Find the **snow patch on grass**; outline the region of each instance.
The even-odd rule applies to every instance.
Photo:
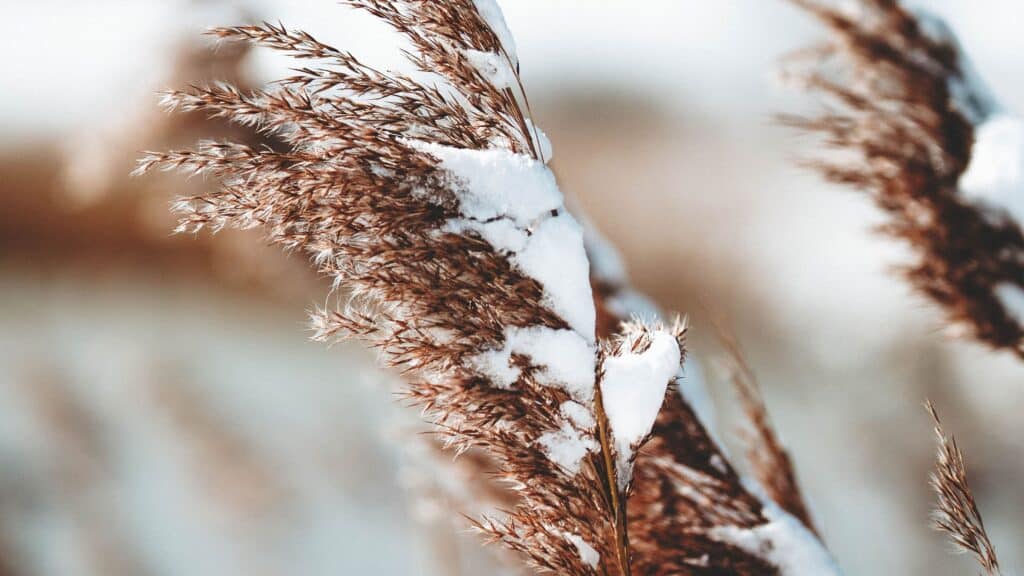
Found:
[[[1006,114],[997,114],[977,126],[970,164],[960,180],[960,191],[966,199],[981,201],[992,206],[1005,209],[1018,221],[1024,221],[1024,121],[1017,117]]]
[[[493,31],[498,38],[509,57],[513,62],[518,62],[517,48],[512,34],[508,27],[502,10],[496,0],[474,0],[477,9],[484,20]]]
[[[578,535],[570,533],[566,533],[565,538],[577,548],[581,559],[584,563],[592,568],[597,568],[600,561],[600,554],[588,543],[584,539]]]
[[[497,89],[504,89],[513,87],[516,83],[515,73],[504,56],[500,54],[475,50],[466,50],[462,52],[474,68]]]
[[[654,332],[649,348],[640,354],[627,352],[619,356],[610,356],[605,359],[603,367],[604,372],[601,387],[604,408],[615,445],[618,462],[618,480],[621,486],[628,484],[630,477],[630,463],[633,458],[633,451],[651,431],[663,403],[669,382],[674,379],[680,368],[681,354],[677,339],[666,332]]]
[[[506,330],[504,347],[500,349],[487,351],[475,357],[473,365],[501,387],[511,389],[521,375],[521,369],[511,364],[513,355],[527,356],[533,364],[541,369],[535,376],[543,384],[564,388],[582,407],[592,404],[596,361],[593,347],[572,330],[554,330],[543,327],[525,328],[510,328]]]
[[[590,453],[596,451],[599,447],[590,435],[582,433],[568,423],[564,423],[560,431],[545,433],[537,441],[544,449],[549,459],[574,475],[580,472],[582,461]]]
[[[742,528],[734,526],[715,527],[711,530],[710,536],[720,542],[734,546],[766,559],[779,568],[781,574],[788,576],[837,576],[841,574],[835,562],[819,541],[801,522],[772,503],[765,503],[764,511],[769,522],[752,528]]]

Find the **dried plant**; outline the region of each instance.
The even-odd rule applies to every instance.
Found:
[[[992,190],[965,194],[964,177],[972,163],[972,150],[981,125],[993,118],[998,109],[974,75],[952,32],[937,18],[907,10],[896,0],[859,0],[841,5],[823,0],[792,0],[823,23],[832,34],[824,44],[793,55],[786,75],[820,96],[828,104],[823,114],[808,118],[785,118],[786,122],[806,131],[822,135],[828,146],[840,153],[834,158],[820,158],[809,163],[831,181],[864,190],[890,218],[883,231],[908,243],[917,255],[904,272],[913,286],[947,311],[953,333],[965,333],[997,349],[1007,349],[1024,358],[1024,330],[1020,315],[1020,290],[1024,288],[1024,238],[1017,218],[992,197]]]
[[[306,33],[271,24],[216,29],[215,37],[257,43],[312,62],[269,89],[244,91],[222,83],[166,95],[168,108],[207,114],[257,128],[284,143],[280,148],[256,148],[233,142],[201,142],[197,149],[150,154],[140,163],[140,173],[159,168],[215,176],[224,186],[178,201],[182,230],[262,227],[274,243],[310,254],[321,273],[333,279],[343,302],[313,315],[317,339],[357,338],[365,341],[408,380],[406,394],[456,453],[479,449],[497,466],[496,476],[516,493],[515,505],[502,516],[477,521],[477,529],[519,554],[534,569],[562,574],[836,574],[824,547],[799,521],[749,492],[674,385],[685,355],[685,325],[630,322],[613,338],[599,337],[597,308],[609,310],[601,287],[596,306],[582,228],[568,212],[549,168],[550,144],[533,122],[512,41],[494,1],[350,0],[343,3],[381,18],[412,43],[408,58],[421,74],[382,72]]]
[[[139,203],[139,210],[165,199],[154,193],[139,196],[124,176],[130,171],[139,150],[147,147],[186,145],[202,135],[230,138],[254,145],[264,144],[264,140],[248,128],[211,122],[200,115],[183,115],[172,117],[156,114],[147,98],[145,103],[133,104],[114,119],[92,125],[73,135],[65,146],[61,178],[64,189],[63,200],[77,210],[112,201]],[[252,49],[244,44],[233,44],[212,52],[207,46],[190,38],[169,51],[166,62],[161,68],[166,70],[167,79],[173,83],[220,80],[228,81],[237,86],[254,87],[255,83],[244,67]],[[152,180],[146,183],[151,188],[162,187],[166,193],[172,183]],[[166,222],[158,222],[154,225],[162,225],[160,232],[166,232]],[[192,185],[200,188],[205,183],[198,181]],[[165,210],[158,216],[166,216]]]
[[[672,388],[652,433],[652,439],[639,456],[640,474],[650,474],[651,483],[643,486],[659,486],[660,490],[650,490],[631,500],[631,510],[643,507],[642,522],[632,522],[655,528],[649,537],[664,548],[651,554],[663,564],[643,567],[653,573],[714,573],[747,574],[773,573],[776,569],[757,555],[746,555],[722,548],[722,542],[714,536],[716,530],[726,524],[747,522],[751,528],[768,523],[763,503],[748,493],[739,475],[707,432],[709,414],[699,413],[695,396],[703,392],[704,383],[688,377],[686,390]],[[590,229],[587,240],[600,330],[631,329],[628,318],[651,318],[660,315],[655,305],[630,285],[624,266],[615,250],[594,230]],[[760,412],[749,412],[751,422],[762,436],[762,444],[752,444],[748,456],[754,466],[758,480],[773,503],[802,522],[807,529],[813,531],[813,525],[795,479],[795,473],[772,427],[764,403],[759,403]],[[673,514],[664,514],[665,502],[673,502]],[[671,537],[685,542],[685,547],[672,544]],[[734,346],[735,358],[742,360],[738,347]],[[673,478],[673,484],[656,478]],[[768,455],[764,450],[776,450]]]
[[[744,412],[751,428],[748,434],[747,459],[752,468],[753,474],[770,499],[783,509],[798,519],[811,531],[817,533],[816,529],[797,477],[796,469],[790,456],[774,428],[755,373],[748,363],[736,337],[724,324],[716,319],[714,323],[719,341],[728,357],[726,362],[730,381],[737,392]]]
[[[937,495],[938,503],[934,515],[934,527],[947,535],[959,550],[973,555],[989,576],[996,576],[1001,574],[995,551],[987,533],[968,481],[963,457],[954,437],[948,437],[945,433],[936,410],[931,402],[927,402],[927,408],[933,420],[938,444],[938,453],[936,467],[931,479],[931,484]]]
[[[951,30],[940,19],[922,12],[911,12],[896,0],[860,0],[840,6],[817,0],[792,0],[824,23],[832,34],[827,43],[795,55],[789,73],[811,91],[824,96],[830,107],[814,118],[785,118],[789,124],[823,135],[838,157],[811,161],[829,180],[866,190],[891,219],[882,230],[911,244],[917,258],[905,271],[910,283],[946,310],[953,333],[967,333],[994,348],[1009,350],[1024,359],[1024,332],[1020,292],[1024,284],[1024,237],[1020,224],[1022,213],[1011,197],[1022,191],[1017,169],[1024,156],[1010,137],[1020,129],[1020,120],[1003,112],[983,86]],[[933,404],[928,403],[939,445],[937,465],[931,483],[939,498],[934,527],[948,535],[960,550],[972,553],[988,575],[1001,573],[967,479],[963,458],[954,439],[946,437]]]
[[[441,573],[454,575],[478,573],[486,569],[478,565],[485,564],[488,573],[522,573],[521,567],[507,550],[497,547],[480,547],[474,535],[466,533],[466,519],[490,515],[500,515],[502,510],[512,509],[517,504],[515,493],[495,479],[496,468],[482,451],[471,450],[455,457],[432,434],[414,434],[407,431],[402,434],[400,483],[411,499],[413,516],[424,528]]]
[[[774,567],[722,544],[709,533],[725,524],[723,506],[751,506],[750,521],[752,526],[763,522],[761,504],[747,494],[737,474],[730,469],[716,498],[710,498],[706,472],[692,467],[694,462],[701,462],[701,450],[719,472],[729,464],[705,430],[708,415],[692,410],[689,395],[702,392],[704,383],[687,375],[687,390],[672,388],[658,426],[652,432],[653,441],[640,452],[638,459],[642,467],[661,467],[650,474],[676,479],[673,485],[656,480],[666,492],[650,491],[645,498],[630,498],[631,525],[641,524],[660,530],[663,549],[649,549],[661,564],[640,566],[644,573],[676,573],[690,571],[718,573],[773,573]],[[810,530],[814,530],[789,457],[774,431],[752,374],[733,339],[725,341],[726,331],[718,329],[733,356],[748,372],[736,381],[756,434],[747,455],[754,465],[757,480],[774,503],[798,519]],[[598,318],[598,335],[613,339],[618,329],[644,329],[627,318],[655,318],[661,314],[655,305],[631,286],[620,256],[595,229],[587,227],[586,244]],[[434,457],[423,458],[418,467],[429,469],[433,478],[446,478],[426,488],[440,493],[425,494],[450,509],[466,510],[508,506],[508,493],[483,480],[491,476],[491,466],[478,452],[467,463],[465,456],[454,462],[433,444],[426,443]],[[663,514],[663,495],[677,502],[676,512],[659,519],[658,515]],[[678,547],[669,538],[688,534],[685,547]],[[687,423],[687,433],[679,433],[679,423]],[[717,519],[711,518],[716,509],[722,516]],[[423,486],[413,491],[422,497]],[[667,552],[677,547],[676,556]],[[640,505],[647,509],[637,514]],[[710,505],[711,500],[722,504]]]

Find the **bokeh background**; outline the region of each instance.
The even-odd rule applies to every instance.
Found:
[[[138,151],[179,145],[232,128],[158,112],[156,90],[219,77],[257,86],[287,65],[277,57],[224,46],[214,52],[199,33],[209,26],[267,18],[305,29],[378,65],[403,68],[396,38],[387,29],[328,0],[227,2],[171,0],[0,0],[5,24],[0,51],[0,575],[477,575],[507,571],[449,522],[453,510],[434,497],[436,477],[415,436],[415,416],[394,401],[392,377],[375,369],[372,354],[346,345],[329,349],[306,341],[304,310],[324,301],[326,288],[299,257],[286,257],[251,234],[172,236],[168,204],[175,192],[208,183],[168,177],[127,178]],[[961,443],[990,533],[1009,573],[1024,567],[1024,417],[1024,371],[1014,359],[945,337],[939,315],[891,274],[907,253],[871,231],[881,218],[864,197],[826,186],[792,161],[817,145],[774,124],[772,114],[807,110],[810,103],[775,80],[776,61],[821,34],[812,21],[782,0],[503,0],[536,116],[555,144],[555,167],[566,193],[620,247],[637,284],[666,308],[691,314],[694,341],[727,432],[739,425],[732,392],[714,369],[719,352],[708,324],[708,310],[729,319],[760,378],[778,427],[791,449],[826,540],[848,574],[964,574],[973,568],[927,528],[931,496],[926,487],[934,447],[923,401],[932,398]],[[1024,109],[1023,40],[1014,23],[1024,19],[1024,4],[1014,0],[923,0],[917,4],[947,17],[996,94],[1011,108]]]

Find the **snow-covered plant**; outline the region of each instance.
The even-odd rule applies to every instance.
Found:
[[[531,117],[513,41],[494,0],[347,0],[389,24],[413,44],[408,57],[420,73],[409,75],[380,71],[306,33],[271,24],[217,29],[213,35],[269,47],[312,62],[267,90],[242,91],[224,84],[167,94],[168,108],[200,112],[259,128],[285,145],[259,149],[232,142],[201,142],[196,149],[151,154],[141,162],[140,173],[161,167],[214,176],[223,187],[178,201],[182,230],[262,227],[274,243],[310,254],[321,273],[333,278],[344,301],[313,315],[318,339],[357,338],[379,350],[385,363],[404,374],[407,394],[455,451],[479,450],[498,468],[495,473],[515,494],[509,512],[480,519],[476,526],[536,569],[561,574],[836,574],[828,553],[806,525],[748,488],[707,432],[689,402],[674,389],[685,358],[684,323],[632,322],[611,336],[628,307],[629,290],[591,266],[583,227],[569,213],[549,165],[552,147]]]
[[[822,21],[832,33],[827,43],[794,56],[788,75],[828,101],[826,111],[815,118],[785,118],[791,124],[822,135],[838,155],[811,161],[829,180],[865,190],[890,217],[884,231],[909,243],[918,257],[905,271],[911,284],[945,309],[954,332],[965,333],[997,349],[1008,349],[1024,359],[1024,204],[1024,121],[1001,110],[977,77],[951,29],[934,15],[907,10],[898,0],[861,0],[840,4],[816,0],[792,0]],[[962,455],[954,439],[946,437],[934,407],[928,403],[940,449],[931,484],[939,497],[933,524],[961,550],[972,554],[989,575],[1000,574],[997,559],[968,482]]]
[[[1024,358],[1024,237],[1020,224],[1024,214],[1020,198],[1024,198],[1024,122],[1001,111],[977,78],[954,35],[942,21],[927,14],[911,12],[895,0],[860,0],[840,4],[823,0],[793,0],[827,26],[832,34],[826,43],[795,55],[787,74],[824,99],[829,106],[818,117],[786,119],[803,129],[820,134],[839,155],[811,161],[829,180],[865,190],[890,218],[883,231],[907,242],[917,254],[905,274],[914,287],[940,305],[948,315],[952,332],[967,334],[997,349],[1007,349]]]

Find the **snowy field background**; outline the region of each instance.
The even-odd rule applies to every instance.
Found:
[[[140,119],[155,106],[177,45],[211,24],[234,23],[238,8],[215,3],[160,0],[1,0],[8,25],[0,40],[0,192],[5,200],[0,228],[0,558],[29,574],[480,574],[476,559],[458,560],[466,544],[438,538],[437,513],[404,489],[419,482],[403,450],[408,429],[369,354],[342,346],[329,350],[305,341],[304,311],[322,300],[323,290],[297,263],[266,255],[252,238],[174,242],[155,232],[153,248],[139,252],[117,234],[117,214],[92,214],[103,226],[77,228],[83,212],[38,213],[44,197],[59,197],[63,158],[105,146],[107,134],[146,134]],[[800,111],[807,104],[774,81],[774,62],[819,33],[808,19],[781,0],[503,0],[539,123],[553,140],[556,168],[563,188],[621,248],[638,285],[666,307],[693,314],[696,351],[705,362],[725,423],[735,422],[731,392],[714,377],[715,344],[708,336],[705,307],[728,315],[762,380],[776,422],[792,451],[827,541],[848,574],[961,574],[973,568],[927,528],[932,437],[922,402],[932,397],[961,443],[987,523],[1008,573],[1024,567],[1024,491],[1023,372],[1013,359],[942,338],[937,314],[890,275],[904,252],[870,233],[881,217],[863,198],[825,186],[790,162],[811,144],[772,124],[772,113]],[[1011,108],[1024,111],[1023,38],[1012,24],[1024,17],[1024,4],[1012,0],[918,1],[948,19],[994,92]],[[244,5],[249,14],[305,29],[383,66],[402,67],[392,35],[380,25],[326,1],[255,0]],[[285,63],[259,55],[247,64],[257,77],[271,78]],[[54,410],[83,414],[83,429],[54,430]]]

